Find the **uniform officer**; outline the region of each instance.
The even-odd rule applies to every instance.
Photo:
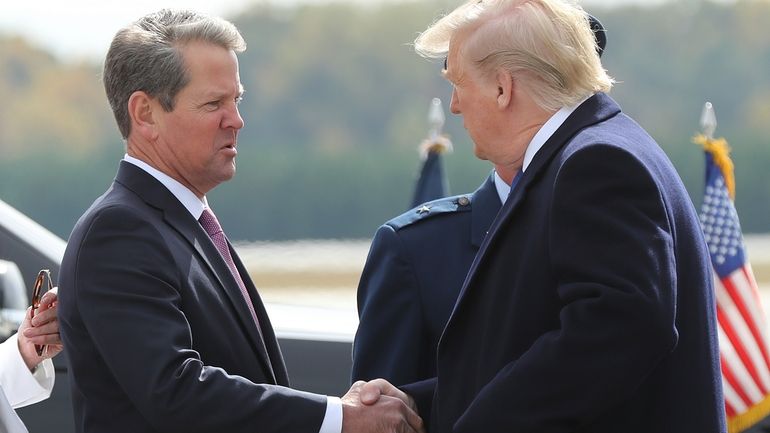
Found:
[[[494,170],[474,193],[438,199],[416,207],[382,225],[376,233],[358,287],[357,300],[360,323],[354,340],[352,381],[384,378],[397,385],[410,383],[436,376],[436,350],[439,338],[449,317],[469,268],[487,231],[506,198],[516,175],[497,165]],[[597,19],[591,16],[590,20],[600,55],[606,46],[605,29]]]

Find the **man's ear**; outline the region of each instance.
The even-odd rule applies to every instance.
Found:
[[[509,72],[502,69],[499,69],[496,74],[495,78],[495,82],[497,86],[497,98],[498,108],[504,109],[509,107],[512,103],[513,99],[514,85],[514,81],[512,76]]]
[[[149,141],[154,140],[158,136],[155,112],[161,107],[150,96],[143,91],[135,91],[130,97],[128,103],[128,114],[131,120],[131,129]]]

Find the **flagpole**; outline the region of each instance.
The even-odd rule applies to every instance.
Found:
[[[441,99],[437,98],[432,98],[428,115],[428,121],[430,126],[429,133],[429,138],[434,141],[441,135],[445,121],[445,117],[442,105]]]
[[[452,144],[447,135],[442,132],[445,120],[441,99],[437,98],[432,98],[428,112],[428,137],[419,144],[418,149],[422,163],[419,176],[415,188],[412,203],[412,208],[420,204],[447,196],[449,188],[442,166],[441,155],[452,151]]]
[[[443,127],[445,123],[445,117],[441,99],[439,98],[432,98],[428,112],[428,122],[429,126],[428,137],[418,147],[422,161],[426,159],[430,153],[435,153],[439,154],[446,153],[451,153],[453,149],[452,143],[443,132]]]
[[[713,140],[715,131],[717,126],[717,122],[715,112],[713,106],[711,102],[706,102],[704,105],[701,116],[700,122],[703,134],[708,140]]]

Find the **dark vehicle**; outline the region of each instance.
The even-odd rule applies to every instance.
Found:
[[[349,388],[352,340],[355,330],[355,311],[267,303],[266,306],[280,343],[291,379],[292,386],[298,389],[330,395],[343,395]],[[66,242],[4,202],[0,199],[0,342],[14,333],[23,319],[34,279],[40,269],[50,269],[55,282],[58,275]],[[42,402],[16,410],[31,433],[74,433],[74,426],[66,352],[54,358],[56,382],[50,398]]]

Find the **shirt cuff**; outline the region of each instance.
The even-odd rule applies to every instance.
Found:
[[[53,365],[50,359],[45,361],[38,366],[34,375],[30,372],[21,356],[18,346],[18,335],[14,334],[0,345],[0,385],[12,407],[16,408],[35,403],[49,397],[54,384],[55,374]]]
[[[341,399],[338,397],[327,396],[327,403],[326,410],[322,424],[318,433],[341,433],[342,429],[342,406]]]

